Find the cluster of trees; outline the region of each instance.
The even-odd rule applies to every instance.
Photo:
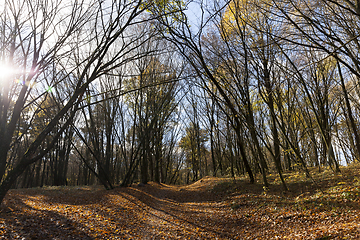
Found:
[[[1,2],[0,43],[0,64],[3,72],[0,80],[0,202],[11,187],[29,187],[49,185],[79,185],[101,183],[109,190],[116,185],[127,186],[134,182],[188,183],[206,175],[223,176],[235,176],[246,174],[253,183],[257,174],[261,174],[263,184],[267,186],[267,173],[277,171],[285,189],[288,189],[282,174],[285,170],[301,170],[310,178],[308,168],[329,166],[335,171],[340,171],[339,165],[353,162],[360,158],[360,143],[358,118],[360,90],[358,85],[360,74],[359,54],[360,46],[360,4],[354,0],[333,1],[317,0],[233,0],[225,3],[216,1],[199,4],[196,16],[189,19],[188,7],[195,3],[184,1],[120,1],[86,0],[79,1],[29,0],[6,0]]]
[[[203,18],[197,34],[184,20],[177,27],[165,17],[161,19],[162,24],[167,27],[168,34],[164,34],[165,38],[177,46],[179,52],[197,73],[199,85],[204,89],[210,100],[215,103],[215,109],[208,118],[207,123],[211,138],[211,153],[221,142],[213,142],[215,134],[220,134],[228,140],[233,132],[233,140],[223,141],[222,164],[225,155],[230,162],[230,173],[233,175],[245,170],[253,183],[254,173],[261,172],[264,185],[268,186],[266,176],[270,167],[276,170],[286,190],[286,183],[281,175],[284,169],[300,168],[310,177],[308,166],[329,166],[335,171],[339,171],[339,161],[348,164],[358,158],[360,152],[357,120],[359,91],[358,85],[359,71],[358,57],[359,45],[359,28],[355,25],[359,20],[359,4],[354,1],[245,1],[231,1],[225,5],[214,4],[203,10]],[[214,122],[214,113],[220,111],[223,117]],[[238,162],[232,163],[233,155]],[[218,128],[219,120],[223,127]],[[225,131],[226,125],[231,131]]]

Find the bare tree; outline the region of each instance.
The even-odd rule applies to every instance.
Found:
[[[21,84],[2,84],[0,143],[0,165],[1,172],[0,201],[2,201],[7,192],[20,174],[31,164],[41,159],[55,144],[63,132],[71,123],[84,98],[84,94],[89,85],[103,75],[112,71],[126,62],[141,57],[127,54],[139,46],[132,43],[139,37],[131,35],[127,30],[138,21],[144,21],[140,16],[146,8],[142,1],[117,2],[107,3],[100,1],[77,1],[66,4],[61,1],[15,1],[5,1],[5,9],[2,15],[2,48],[2,59],[23,70],[18,75]],[[24,154],[19,157],[16,163],[10,170],[8,164],[10,150],[17,138],[14,133],[22,112],[30,105],[37,101],[42,94],[46,94],[46,91],[35,94],[31,87],[35,83],[45,82],[40,73],[54,62],[57,62],[57,67],[68,73],[67,75],[75,79],[73,92],[64,105],[56,114],[29,146]],[[57,125],[58,131],[51,135],[51,140],[47,146],[40,149],[40,147]],[[63,79],[55,79],[51,86],[47,86],[48,91]]]

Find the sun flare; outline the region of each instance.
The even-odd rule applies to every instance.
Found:
[[[10,77],[14,74],[16,73],[16,72],[15,68],[12,67],[7,64],[1,63],[0,64],[0,78],[1,80],[5,80]]]

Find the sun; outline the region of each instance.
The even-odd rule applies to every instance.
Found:
[[[15,76],[13,75],[17,72],[15,68],[8,64],[0,62],[0,81],[2,82],[7,81],[11,78]]]

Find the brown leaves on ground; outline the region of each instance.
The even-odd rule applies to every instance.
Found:
[[[0,213],[0,239],[7,239],[360,239],[359,201],[360,186],[357,169],[343,169],[342,174],[335,176],[329,172],[314,175],[316,184],[298,174],[291,173],[285,174],[291,192],[282,192],[276,176],[270,176],[271,187],[264,190],[260,184],[250,185],[244,180],[223,179],[206,177],[191,185],[182,187],[151,183],[142,187],[137,185],[127,188],[119,188],[107,191],[99,187],[54,187],[31,189],[11,190],[7,196]]]

